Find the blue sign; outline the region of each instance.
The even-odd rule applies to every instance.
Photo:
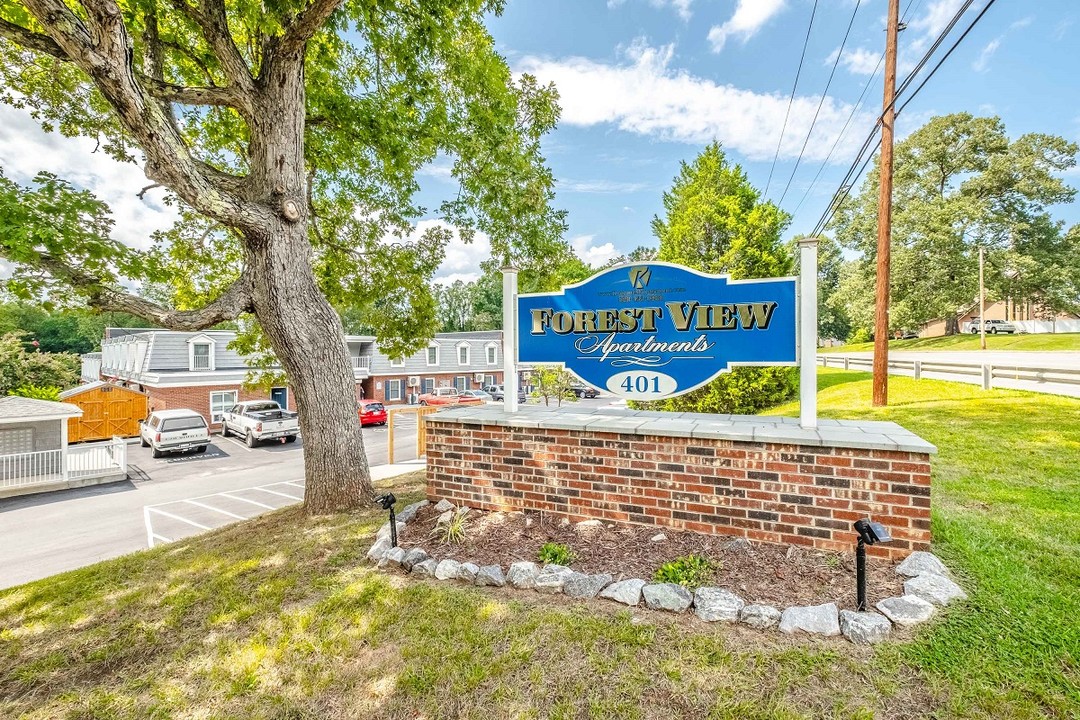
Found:
[[[560,292],[522,295],[518,301],[518,342],[520,363],[562,365],[590,385],[633,400],[656,400],[688,393],[737,365],[795,365],[797,361],[796,340],[796,278],[733,281],[727,276],[705,274],[669,263],[653,262],[612,267]]]

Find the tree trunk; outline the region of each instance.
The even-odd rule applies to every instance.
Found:
[[[294,57],[280,57],[258,81],[258,109],[252,122],[250,151],[252,192],[262,202],[266,202],[276,212],[265,231],[245,234],[248,267],[253,273],[253,309],[295,392],[304,444],[306,486],[305,509],[312,514],[346,511],[369,505],[374,498],[357,409],[355,380],[340,319],[317,284],[312,267],[312,249],[308,236],[307,178],[303,142],[306,104],[302,48]]]
[[[950,315],[946,316],[945,335],[947,336],[959,334],[959,318],[955,313]]]

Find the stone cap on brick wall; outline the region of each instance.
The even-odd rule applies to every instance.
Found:
[[[562,406],[522,405],[517,413],[509,414],[499,405],[447,407],[427,417],[428,423],[451,422],[472,425],[495,425],[513,427],[576,430],[657,436],[721,439],[734,441],[850,448],[936,454],[935,446],[895,423],[882,421],[819,419],[817,429],[800,428],[798,418],[773,416],[731,415],[633,410],[620,407],[581,406],[570,403]]]

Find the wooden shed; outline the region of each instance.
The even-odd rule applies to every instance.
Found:
[[[139,434],[139,421],[146,418],[148,411],[148,396],[138,391],[102,381],[97,381],[73,388],[60,394],[60,399],[83,410],[82,416],[71,418],[68,422],[68,442],[76,442],[108,439],[112,437],[133,437]]]

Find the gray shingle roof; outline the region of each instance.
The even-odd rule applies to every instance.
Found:
[[[0,397],[0,424],[11,421],[16,418],[54,418],[82,416],[82,410],[73,404],[27,398],[16,396]]]

